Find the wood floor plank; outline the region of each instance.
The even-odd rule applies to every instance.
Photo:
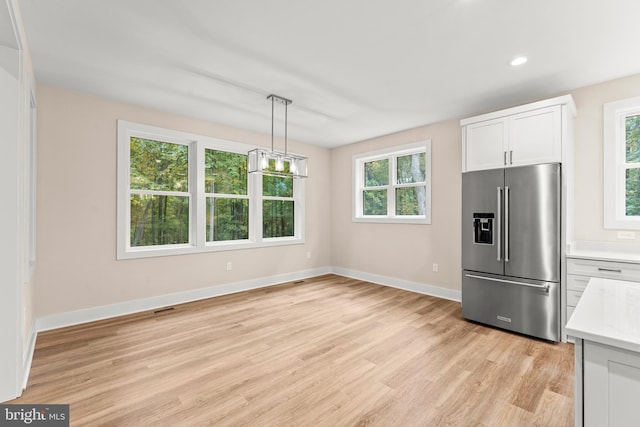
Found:
[[[324,275],[295,284],[289,283],[175,306],[170,311],[141,313],[42,333],[38,336],[29,384],[23,396],[10,403],[70,403],[71,425],[148,426],[404,426],[475,425],[484,426],[573,425],[573,345],[553,344],[461,320],[459,303],[334,275]]]

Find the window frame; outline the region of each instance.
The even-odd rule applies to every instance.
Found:
[[[431,139],[418,142],[376,151],[363,153],[354,155],[352,169],[353,174],[352,217],[353,222],[376,223],[431,224],[432,201],[431,190],[432,169],[431,164]],[[397,159],[400,157],[425,152],[425,180],[424,185],[426,189],[425,200],[425,215],[396,215],[396,189],[419,186],[423,183],[407,183],[401,184],[397,182]],[[388,184],[374,187],[365,187],[364,174],[365,164],[370,162],[385,159],[389,159],[389,177]],[[363,215],[364,203],[363,199],[365,190],[376,190],[374,189],[387,190],[387,215]]]
[[[626,215],[626,171],[630,165],[637,165],[633,168],[640,168],[640,163],[626,163],[626,117],[640,115],[640,97],[635,97],[603,104],[603,145],[604,157],[603,172],[604,184],[603,188],[604,224],[604,229],[619,229],[640,230],[640,216],[632,216]]]
[[[258,174],[247,174],[247,195],[249,202],[249,228],[248,239],[219,241],[207,241],[206,230],[206,199],[211,195],[205,192],[205,150],[209,149],[245,155],[256,146],[246,144],[126,121],[118,119],[117,124],[117,247],[117,256],[118,260],[208,252],[297,244],[305,243],[304,227],[305,215],[305,179],[294,179],[293,186],[295,235],[279,238],[262,239],[262,176]],[[189,146],[189,228],[189,244],[183,244],[131,247],[130,236],[130,199],[132,192],[130,188],[130,137],[138,137],[172,143],[184,144]]]

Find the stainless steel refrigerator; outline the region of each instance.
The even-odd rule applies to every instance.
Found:
[[[539,165],[467,172],[462,175],[462,316],[467,319],[553,341],[560,341],[561,225],[561,164],[543,164]]]

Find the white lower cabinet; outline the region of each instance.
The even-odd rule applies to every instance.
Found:
[[[596,278],[592,278],[583,293],[566,327],[567,334],[575,339],[575,391],[574,395],[576,427],[615,427],[640,426],[639,410],[640,406],[640,282]]]
[[[566,321],[569,320],[589,281],[592,277],[640,282],[640,264],[629,262],[629,263],[605,260],[574,258],[567,256],[567,269],[566,292],[565,300],[566,302]]]
[[[583,418],[585,427],[611,427],[636,426],[640,425],[638,417],[638,406],[640,402],[640,353],[634,352],[584,340],[583,345]]]

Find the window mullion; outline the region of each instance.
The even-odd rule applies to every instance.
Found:
[[[144,195],[163,196],[167,196],[186,197],[190,196],[190,192],[165,191],[150,190],[130,189],[129,191],[130,195]]]
[[[304,236],[304,214],[305,216],[304,204],[301,187],[305,184],[298,179],[294,179],[292,184],[294,209],[294,237],[301,238],[301,236]]]
[[[215,193],[204,193],[204,197],[219,198],[238,199],[242,199],[249,200],[250,196],[247,194],[237,194]]]
[[[249,208],[250,212],[249,227],[249,232],[250,240],[258,243],[262,242],[262,174],[249,174],[249,191],[250,195]]]
[[[289,197],[271,196],[262,196],[262,200],[274,200],[291,201],[295,201],[295,197]]]
[[[192,202],[194,207],[192,217],[192,236],[194,236],[193,243],[198,247],[204,246],[206,241],[205,229],[206,213],[206,197],[204,196],[205,188],[205,172],[204,168],[205,164],[205,146],[197,139],[192,145],[192,158],[190,159],[192,166],[191,174],[195,182],[191,181],[189,185],[193,195]]]
[[[389,158],[389,184],[387,192],[387,216],[391,218],[395,217],[396,209],[396,198],[395,196],[397,180],[397,155],[390,155]]]
[[[119,126],[118,129],[118,164],[119,168],[118,183],[118,192],[126,194],[126,200],[118,196],[118,223],[124,225],[124,233],[118,233],[118,257],[122,256],[120,251],[125,252],[131,250],[131,220],[132,216],[131,211],[131,206],[132,194],[130,180],[131,173],[130,148],[131,133]]]

